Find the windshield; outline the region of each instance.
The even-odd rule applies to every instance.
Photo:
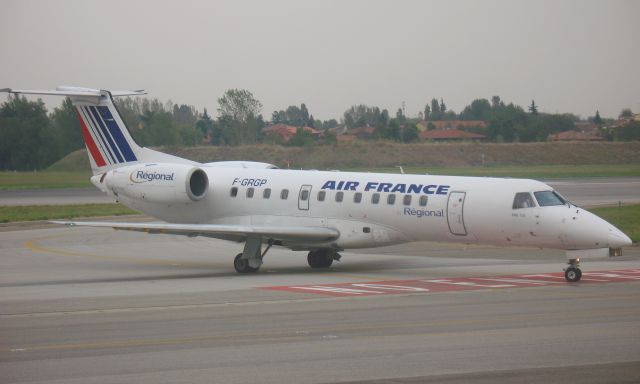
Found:
[[[538,192],[534,192],[534,194],[539,206],[543,207],[548,206],[554,206],[563,205],[567,204],[567,201],[555,191],[540,191]]]

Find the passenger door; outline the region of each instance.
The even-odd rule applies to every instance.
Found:
[[[467,236],[467,231],[464,222],[464,203],[466,196],[466,192],[450,192],[447,207],[447,219],[449,228],[451,233],[458,236]]]

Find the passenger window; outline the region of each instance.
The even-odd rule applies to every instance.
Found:
[[[410,195],[405,195],[403,198],[403,203],[406,207],[407,206],[411,205],[412,196]]]
[[[286,200],[288,198],[289,190],[287,189],[283,189],[280,196],[282,200]]]
[[[360,203],[362,200],[362,193],[358,192],[354,194],[354,202],[356,203]]]
[[[340,192],[337,192],[335,197],[335,201],[338,202],[342,202],[343,200],[344,194],[341,190]]]
[[[303,202],[304,201],[308,200],[309,195],[309,191],[307,190],[302,190],[301,193],[300,198]]]
[[[378,193],[374,193],[371,200],[372,204],[378,204],[380,199],[380,194]]]
[[[390,205],[391,205],[395,204],[396,196],[395,194],[389,194],[387,199],[387,203]]]
[[[520,193],[516,193],[513,203],[512,209],[519,209],[526,208],[535,207],[535,204],[532,198],[530,193],[526,192],[522,192]]]
[[[327,191],[319,191],[317,196],[317,200],[322,202],[323,201],[325,200],[326,192]]]
[[[427,205],[428,197],[424,195],[420,197],[419,201],[419,205],[424,207],[425,206]]]
[[[247,198],[253,198],[254,194],[254,189],[255,188],[252,187],[248,188],[246,194]]]
[[[264,199],[268,199],[270,198],[271,190],[270,188],[265,188],[267,189],[264,189],[263,193],[263,197]]]
[[[540,191],[538,192],[534,192],[536,199],[541,207],[550,206],[555,206],[567,204],[566,200],[559,195],[559,194],[554,191]]]
[[[232,187],[230,191],[230,196],[232,197],[236,197],[238,192],[238,188],[236,187]]]

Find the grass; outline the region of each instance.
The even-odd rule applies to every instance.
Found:
[[[618,207],[602,207],[589,209],[589,211],[601,217],[617,227],[630,237],[634,243],[640,242],[640,204],[631,205]]]
[[[497,166],[475,167],[415,167],[409,166],[403,167],[405,173],[462,176],[476,176],[501,177],[550,179],[555,178],[590,177],[636,177],[640,176],[640,164],[595,164],[585,164],[583,165],[546,165],[524,166]],[[349,169],[353,171],[392,173],[398,173],[401,171],[396,167],[386,167],[369,169],[361,168]]]
[[[93,185],[90,183],[91,171],[75,172],[52,172],[48,171],[32,172],[16,172],[6,171],[0,173],[0,190],[45,189],[76,188],[89,187]]]
[[[67,205],[52,205],[30,206],[0,206],[0,222],[31,221],[37,220],[68,219],[81,217],[114,216],[135,214],[140,213],[118,204],[109,204],[89,204]]]
[[[640,164],[605,164],[595,165],[562,165],[506,166],[466,167],[419,167],[409,166],[403,167],[406,173],[444,175],[509,177],[545,179],[556,178],[587,177],[640,177]],[[43,171],[41,172],[0,172],[0,190],[42,189],[63,188],[78,188],[93,186],[90,182],[91,173],[86,171],[64,172]],[[344,171],[378,172],[389,173],[399,173],[399,169],[395,167],[367,168],[343,168]]]

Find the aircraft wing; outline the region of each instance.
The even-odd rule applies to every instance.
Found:
[[[74,221],[50,221],[53,223],[71,226],[108,227],[119,230],[141,231],[139,232],[173,234],[191,236],[203,236],[243,240],[248,236],[255,235],[281,240],[299,242],[309,241],[314,242],[330,241],[338,238],[340,232],[335,229],[323,227],[303,227],[269,226],[230,225],[208,224],[184,224],[162,223],[141,223]]]

